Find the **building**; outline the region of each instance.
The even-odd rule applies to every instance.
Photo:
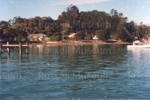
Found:
[[[29,34],[27,38],[31,41],[41,41],[45,36],[46,38],[46,35],[42,33],[38,33],[40,34]]]
[[[74,40],[75,39],[75,35],[78,33],[71,33],[68,37],[69,39]]]

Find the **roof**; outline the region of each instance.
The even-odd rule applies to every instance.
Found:
[[[34,38],[32,39],[37,39],[44,35],[45,34],[39,33],[41,34],[29,34],[27,38],[29,39]]]
[[[96,34],[93,38],[94,40],[98,40],[98,36],[97,38]]]
[[[71,33],[68,37],[72,39],[73,38],[75,38],[75,35],[78,33]]]

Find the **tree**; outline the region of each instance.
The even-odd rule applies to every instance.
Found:
[[[117,35],[118,36],[116,36],[118,40],[123,40],[124,36],[123,38],[122,36],[124,33],[123,29],[126,27],[126,23],[124,19],[120,18],[120,20],[118,24],[116,29]]]
[[[14,23],[23,23],[24,22],[24,18],[18,17],[14,17],[13,20]]]
[[[9,28],[5,30],[4,35],[5,39],[11,41],[15,40],[14,39],[18,41],[20,41],[24,38],[27,38],[27,32],[21,30],[10,28]]]
[[[85,39],[88,40],[92,40],[92,35],[90,34],[85,34]]]
[[[69,21],[69,25],[74,25],[73,24],[73,21],[77,21],[79,16],[79,8],[78,10],[77,6],[73,5],[69,5],[71,6],[67,7],[67,11],[61,12],[63,13],[59,16],[58,20],[61,24],[62,23],[68,24]],[[69,26],[71,27],[73,26]]]
[[[111,8],[110,15],[113,16],[114,15],[114,11],[116,10],[112,9]]]
[[[12,28],[6,28],[8,29],[4,30],[4,36],[6,40],[11,41],[16,37],[16,30]]]
[[[20,41],[24,38],[27,38],[27,32],[20,30],[15,30],[16,34],[16,36],[14,37],[16,37],[18,41]]]
[[[148,31],[148,27],[145,25],[141,24],[138,28],[137,30],[137,34],[140,39],[142,38],[146,38],[148,36],[149,32]]]
[[[67,14],[74,16],[73,17],[73,18],[77,18],[79,13],[79,8],[78,10],[77,6],[73,5],[70,5],[67,9]]]
[[[116,10],[114,10],[114,15],[118,16],[118,11]]]
[[[100,40],[105,41],[108,39],[107,35],[107,33],[108,35],[107,30],[98,30],[94,33],[96,33],[96,35]]]
[[[0,39],[3,38],[3,31],[0,27]]]
[[[85,38],[85,31],[81,30],[79,31],[78,32],[75,36],[76,40],[84,40]]]
[[[102,40],[107,40],[108,38],[121,40],[125,41],[129,41],[134,38],[133,37],[137,36],[141,38],[146,37],[148,34],[148,27],[142,23],[138,26],[135,26],[135,25],[134,21],[127,23],[127,17],[124,17],[122,12],[118,12],[117,10],[113,9],[112,8],[109,14],[105,12],[96,10],[90,11],[85,11],[79,12],[78,6],[72,5],[68,6],[65,12],[64,10],[61,15],[59,15],[58,19],[54,20],[50,17],[41,17],[37,16],[34,18],[27,18],[29,19],[19,17],[15,17],[11,20],[7,21],[1,21],[0,23],[0,27],[2,27],[4,32],[3,31],[3,36],[6,38],[12,39],[17,38],[18,41],[22,38],[26,37],[26,34],[37,33],[35,34],[41,33],[48,34],[46,35],[50,37],[54,40],[61,40],[61,36],[63,35],[63,37],[68,37],[69,33],[79,33],[75,35],[78,40],[86,39],[90,39],[95,35],[95,31],[101,41]]]
[[[58,32],[56,32],[49,38],[53,41],[60,41],[61,39],[61,34]]]
[[[10,25],[7,21],[1,21],[0,23],[0,27],[3,29],[7,29]]]
[[[123,15],[123,13],[120,13],[118,15],[121,19]]]

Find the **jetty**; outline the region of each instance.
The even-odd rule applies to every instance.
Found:
[[[25,48],[25,52],[28,56],[29,52],[29,42],[26,42],[24,45],[21,41],[17,44],[10,44],[8,41],[6,44],[2,44],[2,41],[0,41],[0,58],[3,52],[4,54],[3,48],[6,48],[7,54],[10,58],[11,49],[10,51],[11,46],[12,47],[18,47],[19,55],[21,57],[22,57],[23,49],[24,46]]]

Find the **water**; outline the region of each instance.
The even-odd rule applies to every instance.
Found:
[[[16,49],[14,48],[11,49],[12,51],[10,59],[7,59],[7,55],[3,54],[1,62],[0,98],[3,100],[12,99],[16,100],[25,99],[37,99],[41,100],[50,99],[72,100],[93,99],[150,99],[150,60],[150,49],[145,48],[135,49],[127,49],[125,45],[73,45],[51,46],[44,46],[40,45],[30,47],[30,55],[27,57],[24,53],[21,61]]]

